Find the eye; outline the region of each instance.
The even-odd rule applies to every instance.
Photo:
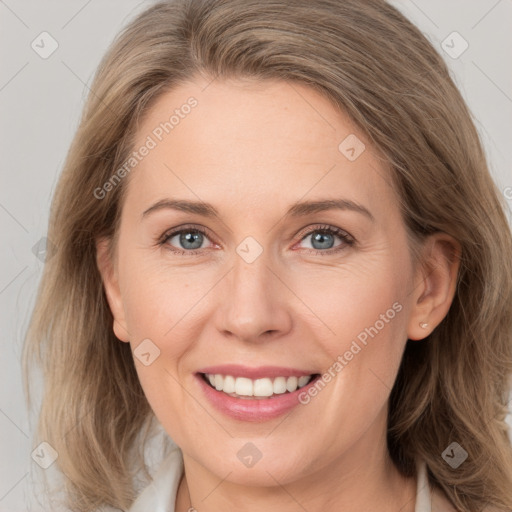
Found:
[[[206,231],[199,227],[182,227],[182,228],[165,233],[159,242],[159,245],[166,246],[171,250],[180,254],[194,255],[200,253],[200,249],[202,249],[203,244],[208,238]]]
[[[334,226],[323,225],[321,226],[315,226],[314,229],[310,229],[301,240],[301,242],[309,238],[312,251],[317,254],[331,254],[342,250],[349,246],[353,246],[355,242],[354,238],[343,230]],[[341,243],[335,246],[335,238],[341,239]]]
[[[311,251],[315,254],[327,255],[338,252],[355,244],[354,238],[346,232],[338,227],[326,225],[320,225],[301,233],[301,242],[309,238],[311,239],[310,246]],[[173,252],[184,255],[195,255],[201,253],[205,241],[210,239],[206,230],[198,226],[184,226],[179,229],[175,229],[165,233],[158,242],[159,245],[164,246]],[[334,246],[336,237],[342,242]]]

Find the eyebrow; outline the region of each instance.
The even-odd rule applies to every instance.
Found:
[[[345,199],[324,199],[321,200],[297,202],[286,212],[285,217],[300,217],[309,215],[315,213],[331,210],[347,210],[362,214],[372,221],[376,221],[371,212],[364,206],[353,201]],[[212,204],[196,201],[173,199],[162,199],[143,212],[142,218],[154,212],[165,209],[170,209],[200,215],[208,218],[212,218],[219,215],[218,211]]]

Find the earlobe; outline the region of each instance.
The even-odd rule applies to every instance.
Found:
[[[416,286],[413,292],[413,303],[408,328],[408,338],[414,340],[421,340],[428,336],[441,322],[447,314],[449,310],[456,292],[458,272],[460,267],[461,251],[460,243],[450,236],[444,233],[435,233],[428,238],[425,245],[424,257],[418,268],[418,276],[415,282]]]
[[[125,342],[129,342],[129,337],[126,324],[124,311],[117,275],[110,251],[110,239],[102,238],[96,241],[96,262],[102,279],[103,285],[107,299],[113,318],[113,331],[118,339]]]

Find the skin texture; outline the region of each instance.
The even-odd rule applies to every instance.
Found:
[[[159,421],[183,451],[185,471],[177,496],[177,512],[193,505],[198,511],[239,510],[321,511],[342,510],[414,511],[416,481],[402,477],[391,462],[386,447],[387,404],[407,339],[422,340],[442,321],[454,297],[459,246],[445,234],[435,234],[425,244],[426,265],[414,265],[389,170],[382,165],[377,152],[352,122],[315,91],[303,85],[276,81],[206,80],[200,77],[161,96],[139,126],[136,147],[141,146],[154,128],[192,95],[199,104],[131,171],[114,256],[110,260],[107,240],[98,240],[98,263],[113,316],[115,336],[135,348],[147,338],[161,350],[158,358],[147,367],[135,357],[135,365],[145,393]],[[309,404],[296,406],[288,415],[259,423],[239,421],[221,414],[204,398],[194,374],[203,366],[231,363],[252,366],[278,365],[324,372],[349,349],[352,341],[398,301],[402,308]],[[369,209],[374,221],[355,211],[330,210],[298,218],[285,218],[285,211],[298,200],[339,199],[353,200]],[[166,197],[213,203],[220,215],[214,219],[164,208],[142,217],[142,212]],[[157,242],[166,231],[191,224],[208,230],[198,255],[178,254],[170,249],[187,251],[176,236],[162,245]],[[325,254],[329,250],[313,244],[312,232],[323,224],[340,228],[356,240],[352,246],[333,234],[331,246],[342,250]],[[235,249],[249,235],[263,247],[263,253],[251,264],[239,256]],[[355,134],[367,149],[353,162],[337,148],[349,134]],[[263,457],[252,469],[243,466],[236,454],[247,442],[255,443]]]

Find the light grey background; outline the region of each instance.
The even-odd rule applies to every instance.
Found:
[[[84,99],[93,74],[108,45],[122,26],[151,2],[130,0],[0,0],[0,139],[2,148],[0,202],[0,223],[3,240],[0,246],[0,309],[1,341],[0,350],[0,511],[38,510],[33,497],[35,465],[31,457],[34,420],[29,421],[22,391],[20,365],[22,342],[43,265],[33,251],[33,247],[46,233],[50,200],[68,148],[77,125]],[[493,175],[501,190],[512,206],[512,72],[512,0],[394,0],[395,4],[424,32],[450,65],[455,80],[472,110],[488,154]],[[45,60],[30,47],[33,41],[42,46],[40,34],[46,30],[57,42],[59,48]],[[443,51],[442,40],[456,52],[462,49],[463,39],[470,45],[456,60]],[[44,49],[49,50],[51,41],[47,37]],[[456,30],[462,37],[450,35]]]

